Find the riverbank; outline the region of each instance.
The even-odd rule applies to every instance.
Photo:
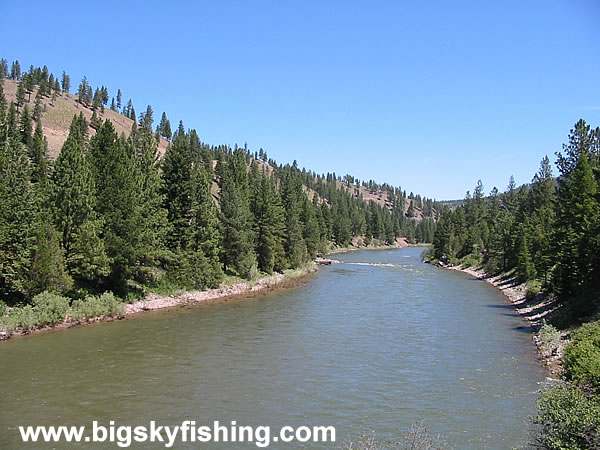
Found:
[[[201,291],[184,291],[175,295],[162,295],[151,293],[141,300],[126,304],[119,304],[120,308],[115,313],[99,315],[82,319],[72,317],[66,309],[64,319],[53,324],[35,325],[26,328],[20,327],[10,330],[0,329],[0,341],[15,337],[46,332],[53,330],[82,326],[104,322],[126,319],[147,311],[162,309],[186,307],[221,300],[228,300],[236,298],[252,298],[260,295],[264,295],[276,289],[282,289],[296,286],[306,276],[319,270],[314,262],[302,268],[286,270],[282,273],[277,273],[259,278],[254,280],[222,285],[218,288]]]
[[[544,366],[549,370],[552,375],[559,375],[562,371],[562,360],[564,347],[568,341],[566,332],[561,333],[552,345],[548,345],[541,336],[543,332],[542,328],[545,322],[545,318],[558,306],[555,300],[540,294],[528,295],[526,284],[518,283],[514,275],[510,273],[496,276],[489,276],[483,269],[478,268],[437,264],[443,268],[463,272],[488,283],[500,290],[514,307],[517,313],[528,321],[531,327],[533,335],[533,340],[538,350],[539,357]]]
[[[358,241],[354,240],[348,247],[330,247],[324,254],[325,256],[364,250],[384,250],[397,249],[407,247],[418,247],[422,246],[425,247],[431,244],[409,244],[405,238],[397,238],[395,244],[385,244],[379,243],[364,245],[362,240]]]

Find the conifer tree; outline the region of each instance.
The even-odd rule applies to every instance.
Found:
[[[583,147],[579,153],[575,167],[565,160],[559,162],[562,171],[567,171],[567,178],[561,182],[559,189],[558,227],[555,239],[557,246],[557,263],[555,269],[555,284],[561,296],[565,300],[578,293],[580,287],[593,280],[597,280],[598,272],[598,253],[600,249],[598,238],[600,215],[600,206],[597,199],[598,187],[593,175],[588,159],[587,148]]]
[[[34,246],[34,234],[35,204],[31,187],[29,159],[26,151],[21,141],[17,127],[14,107],[10,107],[5,124],[0,124],[4,129],[0,134],[0,185],[0,262],[0,297],[16,300],[27,294],[31,264],[32,250]]]
[[[2,58],[1,60],[0,58],[0,79],[3,79],[8,77],[8,64],[6,59]]]
[[[102,100],[102,94],[100,89],[96,87],[96,89],[93,96],[92,105],[95,110],[100,108],[102,113],[104,110],[104,106]]]
[[[181,122],[179,129],[168,147],[162,162],[163,188],[165,207],[168,212],[168,220],[172,227],[167,240],[169,249],[176,252],[186,248],[186,230],[190,222],[190,218],[192,202],[192,158],[189,147],[189,140],[183,129]]]
[[[18,60],[16,60],[12,63],[11,70],[11,79],[14,80],[19,81],[21,78],[21,68]]]
[[[61,79],[61,85],[63,94],[64,93],[69,93],[70,89],[70,76],[64,71],[63,71]]]
[[[256,264],[256,258],[254,250],[254,238],[251,226],[252,217],[247,196],[248,189],[247,180],[245,152],[241,149],[236,149],[232,156],[228,157],[221,181],[221,191],[220,200],[223,229],[223,246],[222,260],[226,269],[232,269],[243,278],[251,278]]]
[[[25,97],[25,88],[23,84],[24,83],[18,83],[17,89],[16,92],[16,104],[17,108],[22,106],[24,105],[26,100]]]
[[[159,168],[158,144],[150,130],[140,129],[130,134],[130,144],[134,151],[134,159],[137,176],[138,202],[140,209],[142,227],[140,240],[141,262],[148,267],[153,267],[157,265],[159,259],[164,255],[166,236],[170,231],[167,216],[167,211],[164,207],[164,198],[162,194],[162,181]]]
[[[72,122],[69,135],[62,148],[60,154],[55,163],[55,169],[52,176],[52,199],[54,222],[59,233],[62,247],[65,251],[65,257],[69,271],[75,278],[95,283],[99,277],[108,275],[108,262],[100,236],[99,223],[94,208],[96,201],[93,176],[88,161],[84,154],[81,133],[80,120],[76,115]]]
[[[103,238],[107,256],[110,260],[110,270],[109,281],[116,291],[122,294],[126,293],[126,281],[132,277],[145,258],[144,233],[142,218],[142,207],[139,202],[140,192],[138,182],[139,170],[136,166],[135,153],[131,144],[118,137],[111,122],[107,119],[98,130],[95,136],[91,138],[88,151],[95,183],[97,199],[95,209],[103,223]]]
[[[19,123],[20,129],[20,134],[22,139],[22,143],[26,146],[27,150],[31,148],[33,137],[33,128],[32,119],[28,109],[27,105],[25,105],[21,114]]]
[[[221,237],[217,215],[217,209],[211,193],[210,184],[205,168],[198,161],[192,167],[191,182],[192,186],[191,217],[190,233],[187,248],[195,254],[200,254],[205,260],[205,269],[203,273],[197,272],[194,276],[195,286],[199,288],[214,288],[218,287],[223,278],[223,274],[220,261],[220,247]]]
[[[44,291],[52,291],[65,292],[72,288],[73,284],[73,280],[67,273],[64,249],[60,247],[59,237],[52,224],[40,218],[37,229],[37,233],[35,237],[35,246],[32,255],[32,266],[29,274],[30,278],[28,285],[28,295],[33,296]]]
[[[122,94],[120,89],[118,89],[117,93],[116,102],[116,106],[118,111],[121,111],[122,103]]]
[[[78,102],[85,106],[89,106],[92,99],[90,94],[91,88],[89,84],[86,76],[84,76],[78,88]]]
[[[281,204],[281,199],[273,183],[268,177],[263,174],[256,186],[251,201],[251,207],[254,217],[256,241],[256,249],[257,261],[259,270],[270,274],[275,270],[281,271],[286,267],[285,254],[283,246],[285,229],[284,212],[283,208]]]
[[[32,168],[31,179],[33,183],[41,183],[45,185],[47,184],[48,171],[47,148],[47,141],[43,133],[41,122],[41,120],[36,120],[36,126],[29,154]]]
[[[41,118],[44,111],[44,106],[42,103],[42,97],[41,90],[38,90],[34,102],[34,109],[32,117],[34,121],[36,121]]]
[[[172,133],[170,123],[165,112],[163,112],[161,118],[161,120],[158,126],[157,130],[161,136],[169,140],[171,139]]]

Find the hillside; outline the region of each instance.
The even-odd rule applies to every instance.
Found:
[[[67,138],[73,116],[81,114],[90,122],[94,110],[102,120],[111,120],[117,134],[129,136],[134,122],[129,118],[106,107],[103,112],[100,108],[95,109],[91,106],[86,106],[79,102],[76,94],[62,93],[53,100],[48,96],[43,96],[42,101],[44,112],[41,119],[43,131],[48,143],[48,157],[56,160],[62,146]],[[356,199],[362,198],[367,204],[370,200],[391,211],[392,205],[387,192],[378,187],[374,189],[364,185],[358,185],[339,180],[335,185],[340,189],[349,192]],[[426,216],[421,205],[413,199],[407,198],[404,207],[404,212],[407,216],[412,202],[414,210],[412,214],[415,222],[420,223]],[[8,102],[16,102],[17,80],[4,79],[4,93]],[[26,94],[26,104],[31,111],[34,106],[34,99],[38,90],[37,85],[30,95]],[[158,151],[161,156],[165,154],[169,143],[167,139],[160,137]],[[260,167],[271,173],[273,167],[257,158],[256,160]],[[312,201],[314,194],[314,190],[304,184],[303,189]],[[217,199],[218,187],[214,179],[212,188],[213,196]],[[91,138],[96,132],[91,126],[88,131]],[[435,220],[438,215],[436,210],[432,216]],[[322,197],[318,199],[319,203],[323,201]]]
[[[45,108],[42,118],[42,128],[48,142],[49,157],[54,160],[58,155],[68,135],[70,125],[74,115],[82,113],[89,122],[94,111],[91,106],[87,107],[78,102],[76,95],[63,93],[54,99],[54,103],[50,97],[43,96],[42,102]],[[129,136],[134,121],[112,110],[105,108],[103,113],[98,108],[97,113],[101,119],[111,121],[117,133]],[[15,102],[18,82],[5,78],[4,83],[5,96],[8,102]],[[28,109],[33,110],[34,100],[38,90],[37,85],[31,95],[26,95]],[[159,146],[159,153],[163,156],[169,142],[161,136]],[[95,134],[95,129],[89,128],[90,137]]]

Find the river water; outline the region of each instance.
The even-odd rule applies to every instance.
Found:
[[[275,431],[284,426],[335,425],[338,443],[322,445],[332,449],[361,434],[373,434],[378,441],[399,438],[413,423],[422,421],[433,434],[444,434],[449,445],[456,448],[510,448],[528,443],[527,417],[535,411],[536,392],[545,376],[524,321],[514,314],[503,295],[490,285],[458,272],[441,269],[421,263],[419,248],[353,252],[335,256],[345,263],[324,267],[300,286],[251,299],[220,302],[182,309],[146,313],[132,319],[14,339],[0,345],[0,448],[23,448],[17,425],[90,425],[94,419],[105,425],[147,425],[152,419],[161,425],[178,425],[184,420],[194,420],[198,426],[218,420],[223,424],[270,425]],[[269,448],[298,448],[297,444],[274,444]],[[88,448],[104,448],[103,444],[88,444]],[[70,448],[63,442],[52,447]],[[178,442],[177,449],[190,445]],[[222,448],[240,447],[229,443]],[[306,448],[319,447],[311,442]]]

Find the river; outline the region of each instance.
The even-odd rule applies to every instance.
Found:
[[[13,339],[0,344],[0,448],[23,448],[17,425],[90,425],[94,419],[107,426],[112,419],[118,425],[147,425],[151,419],[162,425],[179,425],[184,419],[211,425],[215,419],[226,424],[281,426],[335,425],[338,443],[322,445],[329,448],[362,434],[374,434],[378,441],[398,438],[412,423],[422,421],[433,434],[441,433],[455,448],[510,448],[528,443],[528,415],[534,413],[537,391],[546,374],[536,358],[536,351],[526,324],[497,289],[465,274],[422,264],[419,247],[395,250],[351,252],[335,256],[345,263],[324,267],[300,286],[251,299],[224,301],[182,309],[144,313],[131,319]],[[273,445],[269,448],[298,448],[301,444]],[[179,442],[175,448],[185,448],[187,444]],[[69,448],[64,442],[53,447]]]

